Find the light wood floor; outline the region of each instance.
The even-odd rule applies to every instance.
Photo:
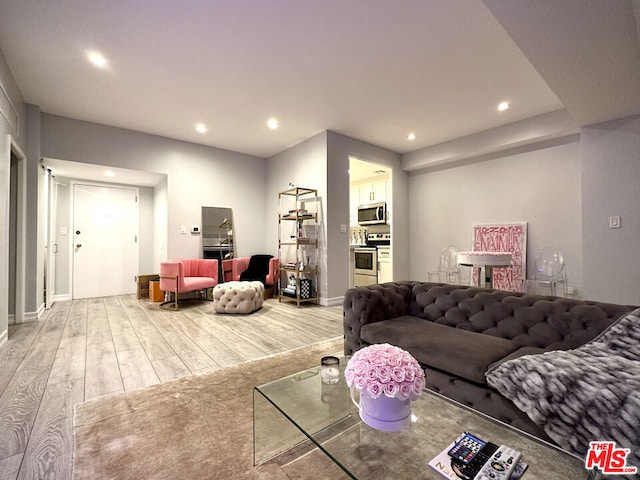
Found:
[[[291,304],[268,299],[262,309],[249,315],[220,315],[214,313],[211,301],[184,308],[177,312],[162,310],[147,300],[136,300],[134,296],[120,296],[56,303],[39,321],[9,326],[9,341],[0,351],[0,480],[31,479],[71,479],[73,445],[73,405],[86,400],[136,389],[193,374],[209,371],[342,335],[342,307],[307,306],[298,308]]]

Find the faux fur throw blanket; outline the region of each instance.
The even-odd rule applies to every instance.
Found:
[[[511,400],[536,423],[541,426],[550,437],[566,450],[582,456],[586,455],[590,441],[616,441],[617,447],[630,448],[631,452],[627,457],[627,465],[640,467],[640,308],[621,318],[598,337],[587,344],[570,351],[553,351],[542,354],[524,356],[503,363],[489,370],[486,375],[489,385]]]

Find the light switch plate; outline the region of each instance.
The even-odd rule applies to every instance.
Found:
[[[619,216],[610,216],[609,219],[610,225],[609,225],[611,229],[617,228],[621,228],[621,217]]]
[[[180,234],[185,235],[186,235],[187,231],[187,229],[185,225],[181,225],[180,230]]]

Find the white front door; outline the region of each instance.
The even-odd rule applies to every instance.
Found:
[[[136,289],[135,277],[138,269],[138,215],[137,192],[134,188],[101,186],[74,184],[72,247],[73,253],[73,298],[78,299],[135,293]]]

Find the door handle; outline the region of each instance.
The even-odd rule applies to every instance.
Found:
[[[79,248],[83,245],[81,244],[75,244],[77,245],[74,247]]]

